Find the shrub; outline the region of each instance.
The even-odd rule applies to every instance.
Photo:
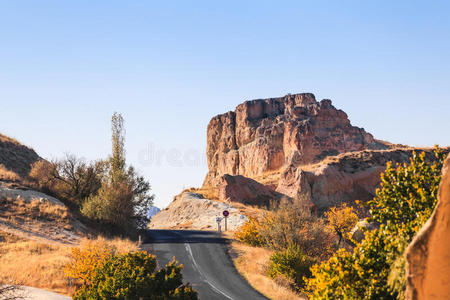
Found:
[[[95,274],[97,268],[101,266],[110,258],[114,255],[116,251],[115,247],[109,244],[104,240],[84,240],[80,247],[74,247],[71,251],[71,263],[67,265],[64,270],[65,274],[70,278],[74,279],[77,283],[85,285],[91,283]]]
[[[270,258],[270,262],[268,268],[268,275],[273,278],[281,276],[285,277],[290,280],[294,282],[294,287],[298,290],[302,289],[304,285],[304,277],[310,277],[311,275],[310,267],[316,262],[311,258],[303,253],[300,247],[296,245],[290,245],[286,250],[280,251],[275,252]]]
[[[322,219],[316,216],[306,207],[296,202],[282,201],[274,211],[267,213],[261,224],[259,232],[266,246],[278,250],[283,250],[294,244],[299,246],[304,253],[311,257],[316,257],[320,259],[326,258],[330,255],[332,248],[332,235]]]
[[[152,299],[156,300],[177,299],[197,299],[197,293],[188,285],[183,285],[181,271],[183,266],[177,264],[174,260],[165,267],[156,271],[156,261],[155,257],[144,252],[135,252],[118,256],[114,256],[107,260],[104,264],[97,268],[91,284],[85,285],[76,291],[73,299]]]
[[[234,236],[237,240],[246,243],[252,246],[264,246],[265,244],[259,232],[261,225],[257,219],[250,217],[249,218],[235,233]]]
[[[235,237],[239,240],[253,246],[261,246],[277,250],[283,250],[294,244],[301,248],[304,253],[311,257],[315,257],[319,259],[323,259],[328,257],[332,251],[332,234],[325,224],[322,219],[312,214],[309,208],[288,200],[283,200],[274,210],[266,213],[262,218],[258,219],[251,218],[235,233]]]
[[[331,207],[329,211],[325,212],[325,217],[327,218],[328,222],[330,228],[335,231],[339,238],[338,245],[339,246],[343,238],[349,238],[349,234],[352,229],[358,222],[358,217],[354,211],[353,207],[349,207],[343,202],[340,206],[336,207]]]
[[[312,278],[307,280],[307,288],[313,299],[395,299],[401,295],[404,284],[404,272],[397,272],[400,258],[403,254],[406,247],[416,233],[431,214],[437,199],[437,193],[444,156],[441,150],[435,149],[436,160],[432,162],[426,161],[424,153],[412,156],[409,164],[395,165],[389,164],[385,172],[381,176],[381,189],[377,190],[375,198],[369,202],[372,216],[370,220],[381,222],[380,228],[366,233],[366,237],[361,243],[357,244],[352,253],[346,251],[342,249],[327,261],[312,268]],[[390,287],[388,282],[391,273]]]
[[[107,163],[103,161],[99,161],[88,163],[72,155],[67,154],[63,159],[50,162],[44,160],[40,160],[34,163],[30,172],[30,176],[42,191],[48,192],[61,199],[68,201],[76,206],[80,206],[83,200],[87,197],[96,193],[99,189],[107,167]]]

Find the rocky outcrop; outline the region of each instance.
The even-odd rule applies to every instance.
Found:
[[[217,228],[216,217],[222,217],[223,210],[228,210],[230,214],[228,218],[228,229],[233,230],[242,225],[247,219],[247,217],[240,213],[238,209],[232,205],[221,202],[203,198],[200,194],[189,192],[184,192],[175,197],[173,202],[169,206],[153,216],[149,225],[149,228],[154,229],[184,229],[188,228],[193,229],[200,229],[213,230]]]
[[[443,169],[442,177],[438,194],[438,202],[432,215],[415,237],[407,249],[407,286],[405,299],[448,299],[450,292],[450,157],[447,157]]]
[[[227,174],[221,177],[218,184],[218,198],[223,201],[240,202],[244,204],[269,206],[272,200],[280,198],[280,194],[274,191],[268,187],[256,181],[241,175],[232,176]]]
[[[403,163],[408,162],[414,151],[425,151],[428,160],[434,159],[434,155],[431,149],[408,149],[373,150],[367,150],[347,153],[328,158],[317,164],[311,165],[306,168],[290,166],[282,171],[278,183],[277,191],[291,197],[302,199],[304,201],[310,200],[319,210],[322,210],[342,202],[352,202],[356,200],[366,201],[372,199],[375,195],[375,190],[378,186],[380,181],[380,173],[383,172],[388,162],[399,163]]]
[[[388,149],[388,144],[375,140],[371,134],[367,133],[364,129],[352,126],[345,112],[334,107],[330,100],[325,99],[319,102],[315,98],[313,94],[306,93],[268,99],[247,101],[237,106],[235,111],[216,116],[210,121],[207,131],[207,155],[209,171],[204,182],[204,186],[214,186],[224,174],[241,175],[252,178],[263,175],[267,172],[279,171],[287,166],[292,166],[296,167],[318,162],[331,155],[366,149]]]
[[[379,184],[381,172],[385,169],[387,162],[401,163],[408,162],[414,150],[426,152],[429,160],[435,158],[431,149],[416,149],[401,145],[394,145],[376,140],[363,129],[351,125],[347,115],[342,111],[335,108],[328,99],[317,102],[313,94],[306,93],[262,100],[247,101],[237,106],[235,111],[216,116],[210,121],[207,131],[207,155],[209,171],[202,186],[218,188],[219,199],[259,205],[264,205],[282,195],[300,200],[306,205],[322,210],[342,202],[367,201],[375,196],[375,190]]]

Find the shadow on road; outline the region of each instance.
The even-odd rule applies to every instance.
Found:
[[[227,240],[219,236],[218,233],[211,231],[184,230],[147,230],[146,235],[143,242],[152,244],[163,243],[195,243],[218,244],[222,244],[227,243]]]

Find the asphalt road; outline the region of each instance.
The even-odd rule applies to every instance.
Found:
[[[150,250],[152,254],[156,255],[159,266],[163,266],[175,257],[178,262],[184,264],[183,275],[183,280],[185,283],[189,282],[198,293],[201,300],[239,300],[243,299],[248,300],[268,299],[252,288],[242,276],[236,271],[230,257],[227,253],[226,240],[220,237],[217,233],[202,231],[174,230],[148,230],[146,238],[142,247],[145,250]]]

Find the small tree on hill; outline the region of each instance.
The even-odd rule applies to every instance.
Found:
[[[336,207],[332,207],[328,212],[325,212],[325,215],[328,221],[329,227],[333,229],[339,237],[338,246],[339,246],[343,238],[347,238],[349,233],[358,221],[358,217],[355,213],[352,207],[348,207],[346,203],[342,203],[341,205]]]

